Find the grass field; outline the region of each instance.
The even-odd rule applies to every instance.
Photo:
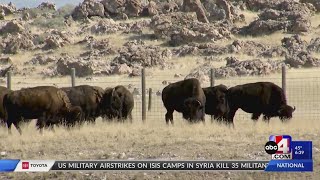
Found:
[[[316,68],[308,70],[290,70],[287,74],[287,84],[288,102],[298,108],[290,122],[283,124],[277,118],[271,119],[270,125],[261,121],[255,124],[250,119],[250,115],[238,111],[235,121],[235,130],[215,122],[211,123],[208,116],[205,124],[189,124],[182,119],[180,114],[174,113],[175,126],[166,126],[164,119],[165,111],[159,96],[154,95],[151,111],[147,113],[146,124],[141,122],[141,97],[135,96],[134,120],[132,124],[128,123],[123,124],[102,122],[99,118],[95,125],[85,125],[79,129],[68,131],[63,128],[56,128],[55,132],[45,131],[42,136],[36,131],[34,122],[23,126],[23,136],[19,136],[15,129],[10,137],[4,127],[0,129],[0,150],[7,153],[3,158],[38,159],[72,160],[117,159],[140,159],[191,160],[195,159],[220,160],[267,160],[271,157],[263,150],[270,134],[290,134],[294,140],[313,140],[314,173],[274,173],[240,172],[184,173],[175,172],[121,173],[101,173],[97,172],[91,173],[84,172],[80,173],[20,173],[0,174],[0,179],[66,179],[179,179],[219,179],[223,178],[240,179],[320,179],[320,144],[319,133],[320,125],[318,121],[320,96],[319,92],[320,80],[316,73]],[[94,84],[103,87],[111,86],[115,84],[132,84],[136,87],[140,86],[140,78],[129,79],[125,77],[116,77],[98,78],[94,81],[77,80],[78,84]],[[54,84],[58,86],[69,86],[70,78],[61,78],[47,79],[42,81],[30,78],[24,80],[17,77],[14,81],[13,88],[18,89],[25,86],[45,85]],[[254,77],[234,78],[222,80],[216,80],[216,84],[222,83],[229,86],[248,82],[261,81],[271,81],[281,85],[281,74],[274,75],[260,78]],[[177,81],[169,71],[167,75],[159,74],[147,78],[147,87],[151,87],[156,90],[160,90],[165,86],[161,84],[162,79],[171,82]],[[24,83],[16,83],[20,81]]]

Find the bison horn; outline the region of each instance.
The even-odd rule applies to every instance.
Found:
[[[112,92],[112,96],[116,95],[115,94],[115,88],[113,88]]]
[[[199,105],[200,107],[201,105],[201,103],[198,99],[197,102]]]

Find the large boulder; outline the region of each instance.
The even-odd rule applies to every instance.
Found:
[[[105,39],[101,40],[94,40],[90,41],[87,45],[88,51],[82,54],[79,55],[82,57],[86,57],[86,56],[90,57],[99,58],[109,55],[112,55],[117,53],[118,49],[112,45],[108,39]]]
[[[213,42],[220,39],[225,39],[230,38],[231,34],[229,30],[221,24],[212,24],[199,22],[197,19],[196,13],[187,13],[177,12],[179,13],[174,13],[159,15],[153,17],[150,25],[154,32],[157,37],[165,38],[169,40],[170,45],[175,46],[192,42]]]
[[[276,0],[245,0],[246,8],[250,10],[256,11],[264,9],[270,9],[270,8],[275,6],[276,2]]]
[[[159,8],[159,12],[162,12],[159,14],[165,14],[174,12],[178,12],[181,9],[179,5],[174,1],[169,1],[167,2],[157,3],[160,4]]]
[[[53,10],[53,11],[57,10],[56,7],[57,6],[53,3],[49,2],[43,2],[36,8],[43,9]]]
[[[87,47],[91,50],[96,50],[105,51],[109,54],[114,54],[118,51],[117,50],[113,45],[108,39],[103,39],[101,40],[93,40],[88,43]]]
[[[107,13],[111,16],[113,16],[124,12],[125,8],[125,6],[126,0],[102,0],[101,2],[104,6],[106,13]]]
[[[159,38],[169,38],[172,33],[173,29],[173,26],[188,26],[188,23],[193,21],[197,21],[197,18],[196,13],[188,13],[176,12],[178,13],[173,13],[167,14],[157,15],[153,17],[152,16],[151,27],[154,31],[155,35]]]
[[[286,56],[285,63],[290,65],[292,67],[297,68],[304,67],[308,68],[313,67],[320,67],[320,59],[312,56],[311,54],[305,51],[300,51],[300,52]]]
[[[207,13],[207,16],[210,22],[225,20],[226,20],[230,22],[244,21],[245,20],[245,16],[242,14],[240,14],[240,12],[237,7],[233,5],[230,1],[224,0],[215,0],[217,1],[211,0],[203,0],[202,2]]]
[[[28,33],[22,32],[24,33],[19,33],[15,35],[9,34],[6,35],[2,41],[1,45],[0,43],[1,50],[2,48],[3,53],[10,54],[15,54],[21,51],[22,50],[31,50],[35,48],[34,41],[33,43],[34,36]]]
[[[206,15],[205,9],[202,4],[200,0],[184,0],[183,5],[183,6],[182,10],[186,12],[196,12],[197,16],[197,18],[200,22],[209,23],[209,21]]]
[[[120,23],[121,26],[125,28],[126,29],[122,32],[125,33],[134,33],[142,35],[143,31],[143,29],[151,27],[150,26],[151,20],[149,19],[142,19],[144,20],[140,20],[127,23]]]
[[[230,48],[227,46],[221,46],[215,43],[190,43],[177,48],[173,49],[174,55],[179,56],[193,55],[202,56],[215,56],[232,53],[230,52]]]
[[[283,31],[289,27],[291,22],[287,21],[268,20],[262,20],[258,19],[254,21],[247,26],[244,27],[240,29],[238,33],[241,35],[247,35],[256,36],[265,35],[269,35],[275,32],[279,31]]]
[[[311,40],[307,48],[308,51],[311,52],[315,52],[320,53],[320,38],[318,37],[316,38],[311,39]]]
[[[52,65],[40,73],[43,75],[53,76],[66,75],[70,75],[71,71],[71,68],[75,68],[76,74],[76,76],[81,77],[96,75],[108,75],[112,74],[112,69],[108,62],[89,58],[73,57],[63,55],[54,65]]]
[[[91,28],[91,33],[98,34],[106,34],[115,33],[121,30],[125,30],[125,27],[122,26],[117,23],[112,19],[102,19],[104,20],[100,20],[97,24],[94,24]]]
[[[11,21],[10,21],[3,26],[0,30],[0,34],[5,34],[9,33],[12,34],[20,33],[24,31],[25,31],[25,29],[21,22],[19,22],[15,20]]]
[[[104,6],[103,4],[95,0],[84,0],[83,2],[76,7],[72,13],[72,15],[73,19],[78,20],[79,20],[92,17],[92,16],[96,16],[105,17],[105,13]]]
[[[289,55],[292,55],[298,53],[302,51],[306,51],[306,49],[308,45],[309,44],[298,35],[293,35],[295,36],[287,37],[286,37],[281,40],[282,46],[288,50]]]
[[[113,66],[112,74],[122,75],[123,74],[128,74],[128,75],[132,73],[132,71],[133,71],[131,67],[130,67],[126,64],[118,64]]]
[[[158,15],[159,13],[158,9],[158,5],[153,1],[149,1],[148,6],[147,4],[147,8],[146,6],[144,10],[145,12],[145,16],[151,16]]]
[[[273,1],[272,8],[268,8],[262,11],[259,15],[259,19],[252,22],[247,26],[240,28],[239,33],[242,35],[254,35],[252,36],[265,35],[270,34],[279,30],[292,33],[303,33],[308,32],[311,28],[311,17],[315,11],[315,9],[312,5],[291,1]]]
[[[292,22],[292,24],[289,30],[289,32],[294,33],[304,33],[308,32],[311,28],[311,20],[306,18],[299,18]]]
[[[166,67],[167,64],[166,61],[171,58],[172,54],[170,50],[167,49],[163,50],[158,46],[148,45],[146,44],[142,41],[130,41],[126,43],[125,42],[123,49],[119,52],[120,54],[116,57],[115,57],[111,63],[112,66],[117,66],[120,64],[125,64],[130,67],[134,68],[145,67],[153,67],[157,66]]]
[[[141,0],[127,0],[126,3],[125,9],[125,13],[130,17],[138,17],[142,11],[143,9],[143,7],[141,3]]]
[[[0,12],[3,12],[5,17],[7,15],[14,14],[17,10],[17,8],[11,3],[7,4],[9,5],[1,4],[0,5]]]
[[[56,57],[52,56],[48,56],[39,54],[40,55],[37,55],[31,59],[31,60],[24,63],[26,65],[47,65],[49,64],[57,61]]]
[[[57,30],[53,30],[49,32],[46,32],[49,34],[45,40],[45,46],[42,48],[47,50],[50,49],[55,49],[60,48],[66,45],[71,43],[71,41],[66,32],[62,32]]]
[[[76,72],[76,76],[82,77],[86,76],[93,75],[94,70],[93,69],[93,62],[89,61],[85,61],[80,59],[74,59],[70,57],[62,57],[57,61],[56,66],[57,67],[56,69],[58,74],[61,75],[70,75],[71,71],[71,68],[75,68]]]
[[[233,8],[230,2],[229,2],[225,0],[217,0],[216,2],[218,7],[222,8],[224,10],[226,17],[227,20],[232,20],[233,18],[233,14],[232,10]]]
[[[300,2],[305,3],[310,3],[316,8],[319,13],[320,11],[320,1],[316,0],[300,0]]]

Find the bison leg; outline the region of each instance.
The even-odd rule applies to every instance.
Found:
[[[42,117],[38,118],[36,125],[39,130],[40,134],[43,134],[43,129],[46,125],[46,118]],[[49,127],[51,123],[51,122],[49,121],[48,124]],[[49,120],[49,118],[47,119]]]
[[[14,125],[18,131],[20,135],[22,135],[22,131],[20,127],[18,122],[16,121],[12,123],[14,124]]]
[[[52,125],[51,123],[49,127],[50,131],[55,132],[54,127],[53,123]]]
[[[213,123],[215,118],[214,115],[209,116],[211,117],[211,123]]]
[[[8,118],[7,122],[8,134],[12,134],[11,127],[13,123],[14,125],[18,131],[21,136],[22,134],[22,132],[18,124],[18,122],[22,121],[22,120],[21,116],[20,118],[13,117],[11,118],[12,117]]]
[[[226,123],[228,124],[232,124],[234,127],[234,122],[233,124],[235,113],[236,115],[236,110],[237,112],[238,108],[230,108],[230,110],[228,114]]]
[[[130,121],[130,123],[132,123],[132,119],[133,119],[131,111],[128,116],[128,117]]]
[[[201,115],[201,120],[204,124],[205,122],[205,108],[203,108],[202,117]]]
[[[12,134],[11,128],[12,122],[11,121],[7,121],[8,134],[12,135],[10,134]]]
[[[264,115],[263,120],[263,121],[268,123],[269,125],[270,120],[270,116]]]
[[[173,125],[173,110],[167,110],[167,112],[165,116],[166,123],[168,126],[169,123],[169,119]]]
[[[229,128],[231,128],[231,126],[234,130],[235,128],[233,120],[232,122],[228,123]]]
[[[257,121],[259,118],[261,114],[262,113],[253,113],[251,119],[255,121]]]

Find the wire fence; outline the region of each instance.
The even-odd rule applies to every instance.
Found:
[[[87,85],[98,86],[103,88],[110,87],[114,87],[117,85],[123,85],[126,87],[133,93],[135,101],[135,106],[133,112],[134,120],[159,121],[164,121],[166,110],[163,105],[161,97],[162,89],[170,83],[176,82],[185,79],[182,76],[178,77],[170,75],[159,75],[145,76],[145,71],[143,68],[141,77],[134,77],[130,78],[119,76],[117,76],[81,78],[75,77],[74,70],[71,70],[70,77],[56,78],[48,78],[44,79],[40,78],[22,77],[13,77],[9,71],[6,82],[2,82],[13,90],[17,90],[22,88],[38,86],[45,86],[68,87],[78,85]],[[223,84],[229,87],[252,82],[267,81],[274,83],[285,89],[288,104],[296,107],[296,111],[294,113],[294,119],[315,120],[319,117],[320,103],[320,73],[315,69],[299,71],[294,70],[286,72],[284,67],[281,74],[275,74],[267,76],[261,76],[257,77],[253,76],[245,77],[237,77],[221,79],[215,79],[212,75],[209,81],[202,82],[202,87]],[[250,119],[252,115],[239,110],[238,110],[234,119]],[[174,119],[183,117],[180,113],[174,112]],[[207,115],[206,120],[211,119]]]

